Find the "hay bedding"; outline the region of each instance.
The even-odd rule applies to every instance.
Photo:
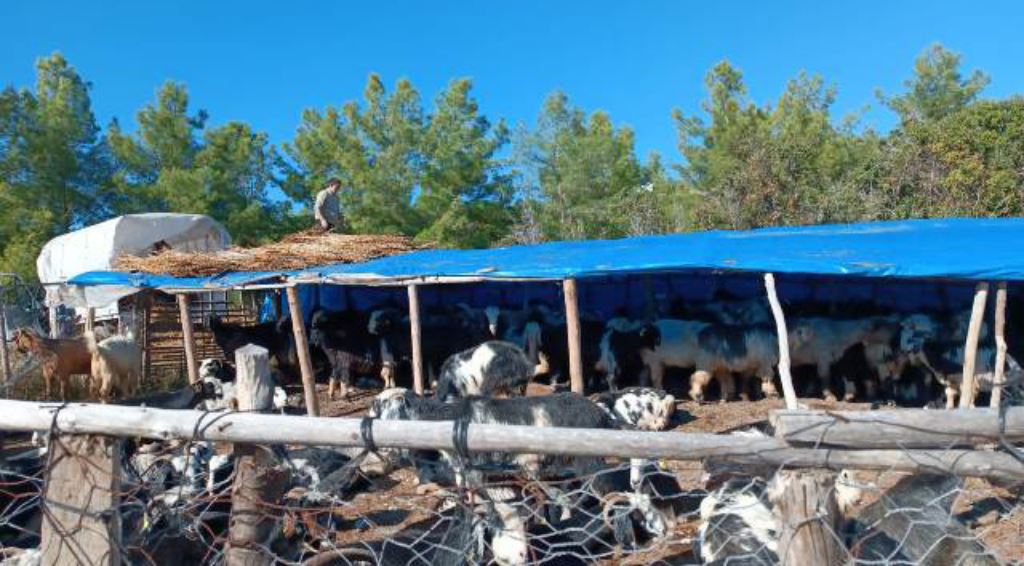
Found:
[[[385,235],[348,235],[325,233],[315,230],[308,230],[287,236],[278,242],[251,248],[238,247],[218,252],[187,252],[168,250],[146,257],[123,255],[117,258],[114,266],[118,270],[177,276],[206,276],[235,271],[267,271],[294,270],[335,263],[356,263],[424,248],[405,236]]]

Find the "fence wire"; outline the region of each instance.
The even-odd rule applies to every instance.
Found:
[[[836,475],[834,484],[808,504],[808,518],[791,525],[780,507],[794,477],[785,466],[765,471],[690,462],[596,459],[569,463],[543,458],[540,468],[528,467],[521,458],[471,457],[460,464],[457,456],[430,452],[271,446],[240,449],[204,442],[125,440],[103,446],[75,444],[75,437],[6,435],[0,468],[0,546],[5,565],[50,563],[56,547],[62,563],[110,563],[92,547],[77,548],[82,530],[91,530],[126,564],[233,564],[232,551],[246,551],[281,564],[339,565],[470,564],[774,564],[786,551],[786,532],[817,526],[835,545],[837,562],[856,564],[998,564],[1024,561],[1024,486],[1015,484],[941,475],[845,470]],[[60,469],[74,470],[68,487],[79,503],[63,503],[57,499]],[[103,454],[109,454],[119,477],[113,482],[105,473]],[[239,484],[257,488],[258,500],[243,499]],[[827,514],[833,504],[840,513]]]

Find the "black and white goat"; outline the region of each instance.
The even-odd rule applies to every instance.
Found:
[[[457,397],[482,396],[490,396],[499,393],[524,395],[526,387],[534,373],[534,367],[523,350],[511,343],[502,341],[489,341],[473,348],[454,354],[448,358],[442,366],[435,393],[436,398],[449,402]]]
[[[591,400],[603,408],[629,428],[638,430],[659,431],[667,429],[675,412],[676,402],[674,396],[662,390],[644,387],[633,387],[611,392],[607,392],[591,396]]]
[[[582,396],[570,393],[563,393],[539,397],[516,397],[504,399],[478,398],[467,398],[458,403],[445,403],[435,399],[424,399],[407,390],[396,388],[379,393],[368,412],[369,416],[388,420],[463,421],[475,424],[498,424],[569,428],[619,428],[618,424],[604,409]],[[510,468],[532,480],[538,480],[544,477],[559,477],[567,471],[575,470],[576,475],[591,470],[597,459],[531,454],[513,455],[495,453],[472,455],[474,472],[484,465],[489,469]],[[461,483],[464,479],[464,469],[451,454],[441,453],[442,460],[455,474],[454,480]],[[430,451],[418,451],[410,454],[418,463],[430,459]]]

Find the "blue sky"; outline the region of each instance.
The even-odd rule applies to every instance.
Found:
[[[116,116],[128,127],[138,109],[153,98],[157,86],[168,78],[187,83],[194,106],[208,110],[214,123],[241,119],[268,133],[276,143],[291,139],[304,107],[320,108],[360,97],[368,73],[379,72],[390,86],[400,77],[410,78],[428,101],[453,77],[471,76],[482,108],[489,117],[533,123],[544,96],[557,88],[566,91],[573,102],[589,110],[606,109],[617,124],[628,124],[636,130],[639,154],[658,150],[671,161],[679,161],[670,110],[674,107],[697,113],[703,94],[702,77],[715,62],[726,58],[742,70],[756,101],[773,100],[800,70],[819,73],[838,87],[837,117],[871,104],[865,123],[885,131],[895,119],[874,100],[876,87],[893,93],[910,73],[913,58],[935,41],[962,53],[967,69],[981,68],[993,77],[986,97],[1002,97],[1024,91],[1024,32],[1024,2],[879,2],[605,2],[506,1],[502,2],[310,2],[219,1],[215,2],[36,1],[6,2],[0,7],[0,84],[31,85],[35,58],[60,50],[93,85],[93,107],[102,125]]]

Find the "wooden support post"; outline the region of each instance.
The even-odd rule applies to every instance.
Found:
[[[143,300],[143,304],[144,314],[142,327],[140,333],[140,341],[142,345],[143,367],[142,375],[140,377],[140,387],[139,391],[141,391],[141,382],[147,381],[151,379],[152,365],[152,358],[150,349],[151,337],[150,329],[151,319],[151,298],[147,295]]]
[[[414,391],[419,395],[423,395],[425,389],[424,382],[424,371],[422,350],[421,327],[418,287],[415,283],[407,286],[410,329],[410,336],[412,351],[413,385]]]
[[[8,349],[8,341],[7,326],[6,307],[4,304],[0,303],[0,370],[2,370],[3,383],[10,383],[12,379],[12,371],[11,362]]]
[[[286,291],[296,348],[298,355],[305,400],[308,416],[319,416],[319,408],[315,385],[315,377],[313,371],[307,336],[304,324],[303,315],[297,287],[291,285]]]
[[[265,545],[277,523],[276,505],[283,494],[289,478],[288,469],[276,467],[274,458],[266,449],[250,444],[237,444],[233,447],[236,458],[236,472],[231,494],[232,505],[226,553],[226,564],[234,566],[270,565],[276,563],[273,554]],[[236,350],[235,356],[238,411],[248,412],[267,412],[272,408],[274,384],[270,370],[268,349],[249,344]]]
[[[58,306],[50,306],[48,309],[49,337],[54,339],[61,338],[61,331],[58,313]]]
[[[194,334],[192,320],[189,305],[189,296],[186,294],[178,294],[176,297],[179,310],[179,316],[181,325],[185,355],[187,372],[189,383],[195,383],[199,381],[198,364],[196,359]]]
[[[778,372],[781,380],[787,409],[794,410],[798,408],[797,398],[791,375],[787,325],[776,290],[774,276],[768,272],[764,277],[766,290],[775,322],[777,331],[779,354]]]
[[[248,344],[235,350],[236,382],[236,397],[239,411],[267,411],[273,408],[274,380],[270,369],[269,352],[266,348],[252,344]]]
[[[997,346],[992,391],[990,401],[990,408],[1000,408],[1005,378],[1005,371],[1007,352],[1007,344],[1005,336],[1007,289],[1007,285],[1004,281],[998,284],[995,307],[995,324],[994,328],[996,345]]]
[[[975,390],[975,371],[979,337],[983,321],[988,292],[988,283],[978,283],[975,294],[964,352],[963,372],[960,390],[960,408],[974,408]]]
[[[840,543],[840,515],[834,494],[835,473],[815,470],[798,472],[789,470],[781,470],[773,479],[780,489],[771,489],[770,497],[780,529],[778,545],[779,564],[798,566],[817,564],[842,564],[845,552]]]
[[[570,386],[573,393],[584,394],[584,381],[581,344],[581,334],[577,293],[577,283],[575,279],[566,279],[562,282],[566,316],[566,320],[568,339],[568,348],[570,367]]]
[[[95,308],[89,307],[86,311],[84,326],[85,331],[91,332],[94,331],[95,323]]]
[[[114,566],[120,563],[121,525],[119,509],[121,442],[110,437],[82,435],[53,436],[49,448],[51,452],[42,501],[41,547],[43,564],[88,564]]]

